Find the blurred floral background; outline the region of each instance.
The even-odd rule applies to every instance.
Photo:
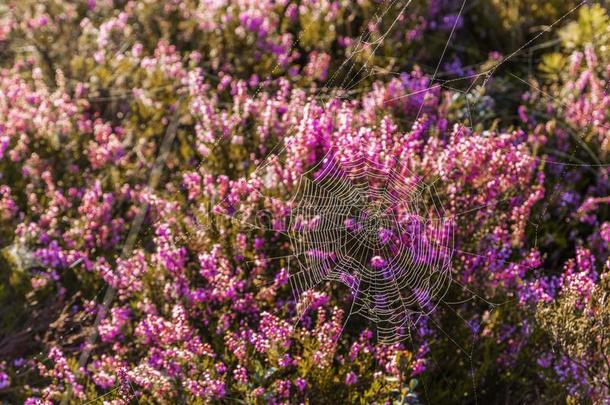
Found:
[[[405,404],[610,404],[610,14],[605,1],[424,0],[4,0],[0,8],[0,401],[12,404],[92,403]],[[346,157],[366,154],[381,163],[392,157],[406,163],[415,181],[434,183],[447,214],[457,216],[451,285],[442,305],[415,326],[408,341],[391,345],[377,343],[375,324],[355,316],[346,321],[352,297],[332,282],[294,298],[289,285],[291,247],[282,229],[298,180],[333,147],[338,146]],[[247,218],[263,211],[269,214],[267,227],[247,227],[233,217]]]

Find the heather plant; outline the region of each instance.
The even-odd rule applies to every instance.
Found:
[[[548,333],[553,350],[544,354],[538,361],[542,368],[549,370],[547,374],[548,378],[559,377],[560,382],[567,386],[570,393],[574,398],[589,398],[594,402],[602,402],[608,398],[608,387],[610,365],[608,358],[608,294],[608,270],[607,263],[597,267],[590,252],[584,249],[579,249],[576,258],[567,262],[565,271],[561,281],[559,297],[551,303],[541,306],[536,315],[541,327]]]
[[[579,132],[579,136],[587,143],[593,143],[590,154],[596,155],[601,154],[602,159],[608,152],[608,129],[606,124],[608,99],[607,94],[608,66],[610,62],[606,47],[600,44],[607,42],[608,32],[608,15],[600,5],[581,9],[577,20],[567,25],[560,36],[563,53],[556,52],[544,55],[540,68],[548,82],[549,92],[555,98],[550,101],[560,113],[559,117],[570,126],[573,131]]]
[[[413,59],[423,59],[422,53],[431,59],[434,50],[420,47],[425,32],[440,35],[453,27],[457,11],[454,2],[437,1],[430,3],[416,0],[403,5],[393,2],[361,1],[352,6],[350,2],[332,1],[228,2],[224,1],[152,2],[130,1],[117,8],[112,1],[81,1],[69,4],[62,1],[36,2],[25,1],[10,4],[5,37],[17,44],[30,43],[40,55],[51,78],[57,66],[70,78],[94,77],[81,60],[90,66],[102,64],[107,59],[122,58],[125,50],[135,45],[147,53],[152,53],[161,39],[178,48],[185,56],[192,51],[194,62],[208,74],[239,78],[256,82],[271,77],[285,76],[306,85],[311,82],[349,88],[377,75],[376,66],[383,66],[386,70],[413,65]],[[120,92],[121,84],[113,83],[112,90]],[[18,50],[6,48],[7,55],[15,54]],[[357,66],[345,65],[346,60],[357,62]],[[403,55],[395,62],[396,55]]]
[[[80,403],[99,400],[109,403],[555,403],[564,401],[603,403],[608,400],[607,306],[609,245],[607,48],[598,40],[608,33],[608,17],[601,6],[586,7],[558,22],[575,6],[569,2],[546,2],[533,7],[531,16],[520,18],[523,2],[475,4],[461,11],[462,2],[330,1],[24,1],[0,5],[0,287],[0,398],[11,403]],[[316,180],[316,168],[329,154],[344,163],[368,159],[381,174],[397,170],[407,184],[435,191],[420,196],[424,207],[442,206],[452,240],[451,281],[437,308],[409,327],[406,341],[386,345],[377,339],[378,324],[350,312],[350,289],[328,280],[294,297],[289,284],[295,265],[289,231],[294,196],[302,179]],[[531,39],[529,27],[559,24],[557,52],[542,57],[539,82],[502,72],[513,51]],[[475,53],[461,52],[461,44],[494,30],[471,22],[483,15],[501,23],[502,30],[521,24],[514,37],[476,44]],[[444,79],[444,71],[468,78],[456,83]],[[462,66],[476,55],[485,55],[477,66]],[[116,294],[109,304],[103,298],[107,287]],[[444,49],[449,35],[457,45]],[[435,70],[441,52],[446,63]],[[416,235],[425,246],[428,234]]]
[[[545,380],[558,379],[558,384],[568,388],[568,400],[574,402],[588,400],[594,403],[602,403],[607,400],[607,366],[604,341],[607,331],[604,312],[607,283],[609,246],[607,238],[607,221],[608,169],[602,162],[606,161],[608,140],[607,103],[608,60],[605,47],[600,45],[607,34],[607,13],[600,5],[581,8],[577,20],[568,24],[559,34],[561,50],[543,56],[540,67],[541,79],[535,82],[535,88],[524,96],[528,107],[523,109],[523,119],[533,129],[552,128],[555,136],[547,138],[547,146],[557,158],[568,157],[578,164],[548,171],[557,184],[553,189],[554,198],[547,206],[565,221],[566,225],[546,225],[545,233],[566,235],[554,240],[552,246],[573,246],[573,254],[557,253],[549,256],[555,264],[556,271],[548,272],[548,281],[554,285],[555,299],[540,302],[536,311],[537,329],[541,336],[538,345],[538,363],[544,370]],[[583,165],[591,164],[592,169],[584,171],[577,169]],[[562,179],[570,179],[575,183],[569,188]]]

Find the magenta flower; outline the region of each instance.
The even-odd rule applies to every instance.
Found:
[[[356,374],[355,373],[350,371],[346,376],[345,379],[345,384],[349,386],[350,385],[352,385],[356,383],[358,379]]]

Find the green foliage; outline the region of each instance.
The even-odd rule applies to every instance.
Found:
[[[563,45],[568,51],[580,50],[590,45],[594,47],[596,54],[605,61],[609,61],[610,55],[610,18],[607,13],[607,9],[600,4],[591,4],[580,8],[576,20],[569,23],[559,31],[558,35],[561,40]]]

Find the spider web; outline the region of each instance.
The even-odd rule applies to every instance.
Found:
[[[347,286],[353,295],[352,314],[360,314],[376,323],[379,342],[395,343],[408,337],[408,332],[420,319],[433,311],[446,292],[451,280],[451,261],[453,253],[453,228],[451,221],[444,218],[445,212],[437,197],[433,193],[434,189],[414,182],[407,169],[399,167],[396,161],[389,169],[366,157],[347,162],[333,154],[328,154],[321,164],[321,168],[313,173],[313,179],[302,177],[291,204],[292,208],[289,220],[288,233],[298,270],[288,276],[297,302],[302,293],[323,281],[337,281]]]

